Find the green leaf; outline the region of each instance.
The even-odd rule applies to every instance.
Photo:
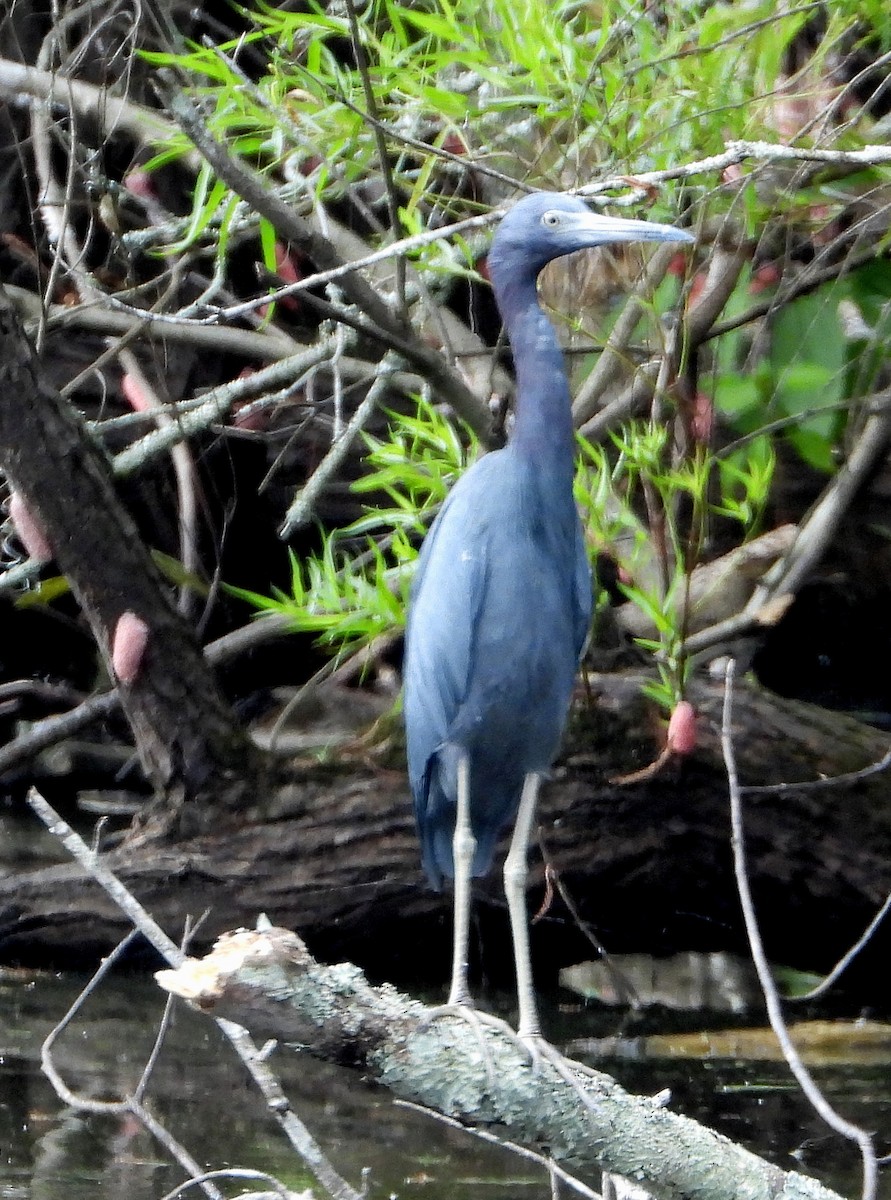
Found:
[[[771,361],[775,377],[773,400],[774,416],[800,416],[799,423],[788,430],[785,436],[807,462],[823,471],[832,471],[834,463],[833,454],[844,424],[844,412],[836,411],[812,415],[814,410],[840,401],[844,395],[846,379],[847,347],[837,310],[837,303],[842,297],[841,288],[821,289],[786,306],[777,313],[772,330]]]
[[[206,599],[210,594],[210,589],[206,581],[194,572],[188,571],[180,560],[153,548],[150,552],[153,561],[164,577],[171,583],[178,587],[187,587],[195,594]]]
[[[823,976],[813,973],[804,971],[788,966],[771,964],[771,973],[782,995],[790,1000],[805,996],[817,988],[824,980]]]
[[[23,609],[48,605],[60,597],[70,592],[70,586],[66,576],[55,576],[42,581],[17,597],[14,602],[16,608]]]

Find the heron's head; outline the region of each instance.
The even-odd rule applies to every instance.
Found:
[[[489,271],[495,284],[531,272],[535,277],[547,263],[554,259],[581,249],[615,243],[644,241],[661,242],[692,242],[695,238],[688,232],[673,226],[594,213],[580,198],[561,193],[537,192],[524,197],[511,208],[498,226],[488,258]]]

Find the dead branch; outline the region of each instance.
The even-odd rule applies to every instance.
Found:
[[[301,247],[315,265],[323,270],[345,266],[332,244],[266,187],[260,177],[230,155],[226,149],[209,134],[197,109],[182,93],[168,88],[170,107],[178,122],[216,174],[258,213],[270,221],[282,239]],[[491,422],[487,407],[464,383],[438,352],[422,343],[408,324],[397,317],[370,284],[354,270],[342,277],[340,284],[349,300],[358,306],[367,319],[369,332],[405,358],[426,378],[484,440],[491,438]]]
[[[806,1067],[792,1039],[783,1012],[778,989],[765,950],[753,899],[746,856],[742,798],[734,753],[732,717],[735,661],[729,658],[725,675],[725,694],[722,724],[722,744],[727,773],[730,797],[734,870],[752,956],[764,996],[771,1027],[779,1043],[790,1070],[813,1108],[832,1130],[856,1144],[860,1150],[863,1164],[862,1200],[874,1200],[877,1186],[877,1158],[871,1135],[864,1129],[842,1117],[827,1100],[810,1071]]]
[[[245,1029],[222,1016],[217,1016],[216,1023],[243,1063],[266,1099],[268,1107],[291,1144],[333,1200],[363,1200],[362,1196],[338,1175],[309,1131],[290,1107],[280,1086]],[[82,864],[159,954],[177,968],[189,960],[90,848],[33,788],[28,799],[32,809],[73,856]],[[137,1097],[132,1097],[124,1103],[134,1112],[139,1108],[139,1116],[158,1137],[160,1127],[147,1121],[145,1112]],[[197,1164],[192,1172],[198,1174]]]

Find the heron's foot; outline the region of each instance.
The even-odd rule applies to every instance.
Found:
[[[481,1048],[488,1053],[488,1047],[483,1032],[484,1028],[489,1028],[515,1039],[516,1035],[506,1021],[501,1018],[477,1009],[469,998],[460,1000],[450,1000],[446,1003],[429,1009],[420,1022],[420,1028],[424,1029],[436,1020],[448,1017],[455,1017],[466,1021],[473,1028]]]
[[[592,1080],[600,1078],[598,1072],[575,1060],[567,1058],[558,1048],[544,1038],[539,1031],[528,1033],[522,1031],[512,1036],[526,1049],[530,1056],[532,1069],[535,1074],[540,1071],[544,1063],[549,1064],[564,1082],[572,1088],[586,1109],[601,1116],[603,1111],[601,1104],[584,1084],[584,1080]]]
[[[482,1029],[486,1027],[504,1033],[513,1038],[517,1037],[506,1021],[494,1015],[477,1009],[470,996],[458,998],[450,997],[447,1003],[431,1007],[420,1021],[420,1028],[425,1028],[435,1020],[447,1017],[455,1017],[465,1020],[473,1027],[482,1042]]]
[[[503,1019],[475,1008],[469,996],[465,998],[455,999],[451,996],[447,1003],[430,1008],[418,1024],[421,1030],[425,1029],[435,1020],[447,1017],[456,1017],[466,1021],[473,1030],[486,1067],[487,1081],[490,1090],[494,1089],[496,1078],[494,1063],[490,1046],[484,1032],[485,1029],[491,1029],[516,1040],[516,1035],[508,1024]]]

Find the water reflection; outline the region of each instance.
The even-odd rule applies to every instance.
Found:
[[[129,1117],[81,1116],[62,1105],[39,1070],[40,1043],[79,992],[83,981],[47,975],[4,973],[0,981],[0,1198],[42,1200],[154,1200],[182,1179],[182,1172],[168,1163],[158,1145]],[[372,1196],[423,1196],[426,1200],[493,1195],[549,1200],[550,1182],[529,1163],[393,1104],[388,1092],[360,1083],[355,1073],[279,1049],[272,1061],[294,1106],[347,1180],[359,1187],[363,1168],[371,1170]],[[207,1169],[236,1166],[269,1171],[296,1191],[313,1184],[282,1139],[241,1066],[211,1021],[179,1005],[148,1091],[149,1105]],[[596,1064],[614,1073],[629,1089],[650,1094],[670,1086],[675,1108],[703,1120],[790,1168],[809,1168],[847,1195],[858,1192],[857,1157],[813,1117],[781,1065],[626,1059]],[[165,1000],[149,978],[135,977],[106,981],[59,1043],[55,1063],[70,1086],[95,1099],[118,1099],[136,1086],[153,1044]],[[891,1081],[878,1065],[819,1073],[830,1100],[868,1128],[891,1130]],[[618,1035],[622,1016],[574,1006],[571,1012],[544,1011],[550,1028],[562,1019],[561,1037]],[[891,1200],[891,1185],[883,1180],[882,1200]],[[236,1181],[229,1195],[243,1189]]]

